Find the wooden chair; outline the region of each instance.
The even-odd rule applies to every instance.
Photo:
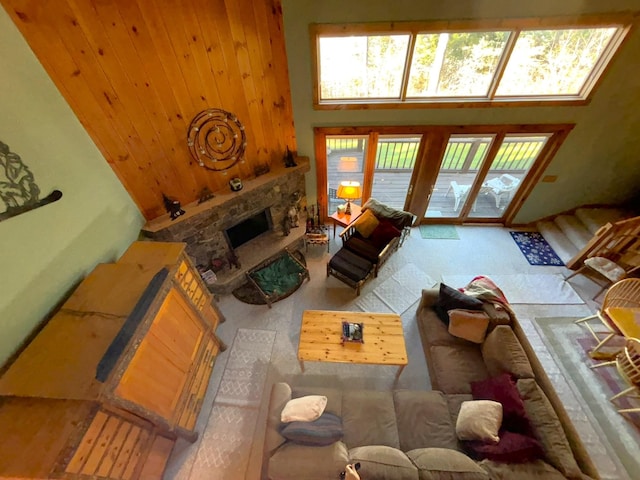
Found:
[[[605,282],[601,284],[601,289],[594,295],[593,299],[595,299],[610,285],[640,272],[640,235],[618,235],[615,240],[615,249],[613,241],[610,249],[600,250],[593,256],[587,257],[581,267],[564,280],[568,280],[576,275],[590,272],[594,273]],[[620,249],[620,243],[624,243],[624,249]]]
[[[601,363],[592,366],[591,368],[597,368],[602,366],[615,365],[621,377],[630,386],[611,397],[609,401],[614,401],[625,396],[638,399],[640,396],[640,340],[633,338],[627,338],[624,349],[618,353],[615,360]],[[628,408],[619,408],[616,410],[620,413],[640,412],[640,404],[639,406]]]
[[[588,354],[593,358],[597,358],[599,350],[617,336],[623,336],[623,334],[609,317],[606,312],[607,308],[614,307],[640,307],[640,279],[636,278],[622,280],[612,285],[606,293],[601,307],[597,313],[575,321],[575,323],[584,325],[589,331],[598,343]],[[590,323],[593,320],[598,320],[607,330],[595,330]]]

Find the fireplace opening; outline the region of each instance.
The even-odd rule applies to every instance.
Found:
[[[270,230],[272,226],[272,222],[269,209],[266,209],[249,218],[224,231],[229,241],[230,246],[234,249]]]

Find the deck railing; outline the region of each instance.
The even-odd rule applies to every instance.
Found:
[[[545,142],[545,138],[528,138],[506,137],[503,142],[491,166],[489,171],[526,172],[532,165]],[[464,173],[478,170],[490,144],[490,140],[481,138],[450,138],[446,149],[440,171],[450,173],[455,172]],[[408,139],[379,139],[376,160],[376,170],[413,170],[420,142],[418,138]],[[328,138],[327,147],[333,153],[338,152],[364,155],[365,139],[361,138]]]

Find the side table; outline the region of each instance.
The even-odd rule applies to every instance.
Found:
[[[362,210],[360,206],[352,203],[351,206],[351,215],[347,215],[343,213],[334,212],[333,214],[329,216],[333,224],[333,238],[335,238],[336,226],[337,225],[344,227],[346,227],[360,215]]]

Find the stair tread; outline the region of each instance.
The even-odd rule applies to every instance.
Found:
[[[619,208],[607,207],[605,208],[579,208],[575,210],[575,215],[585,226],[588,231],[593,235],[602,226],[609,222],[614,223],[630,216],[628,211]]]
[[[579,250],[553,221],[543,221],[536,224],[538,230],[553,249],[562,261],[566,263],[577,254]]]
[[[557,226],[564,234],[575,246],[579,250],[585,247],[589,241],[593,238],[593,234],[589,231],[585,225],[577,216],[571,215],[559,215],[554,218],[554,222]]]

